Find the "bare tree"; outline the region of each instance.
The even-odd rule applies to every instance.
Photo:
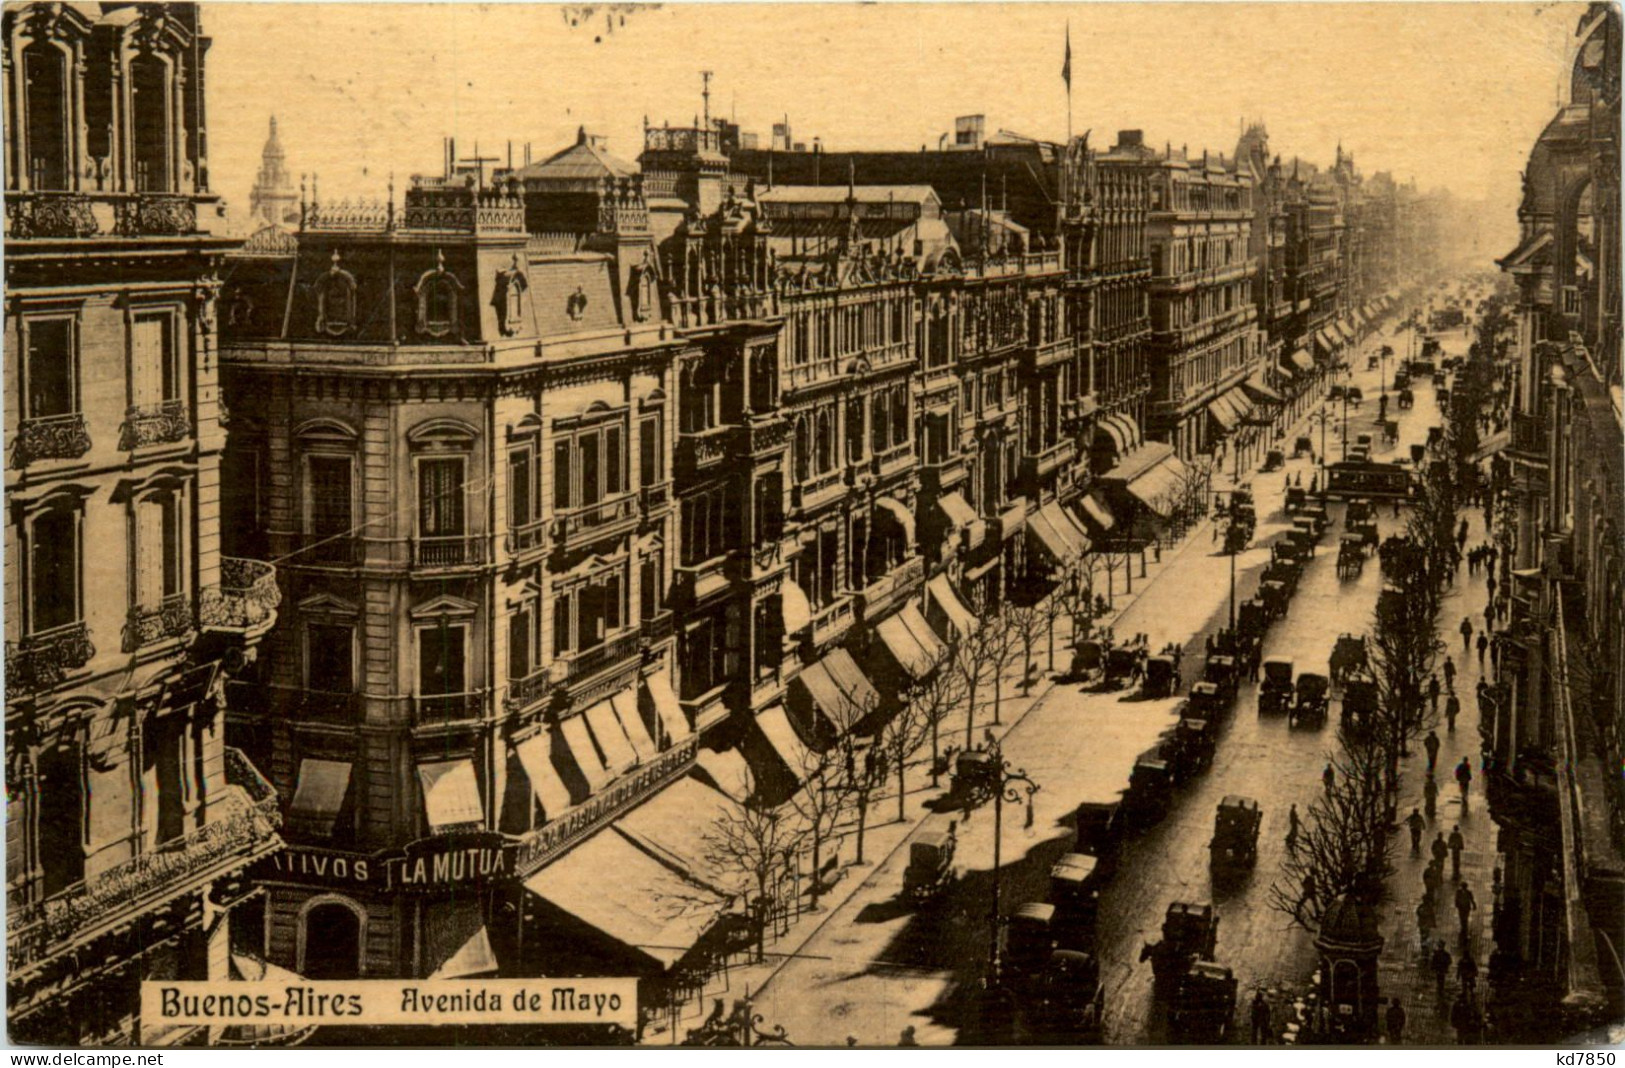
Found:
[[[1317,928],[1328,906],[1344,893],[1372,894],[1391,871],[1382,764],[1371,751],[1347,752],[1331,761],[1334,782],[1309,808],[1301,833],[1282,861],[1282,879],[1269,889],[1270,905],[1307,929]]]
[[[928,737],[934,738],[934,723],[928,721],[925,708],[911,699],[901,704],[893,716],[882,727],[877,739],[878,746],[895,772],[898,792],[898,822],[906,821],[906,775],[908,763],[920,749]]]
[[[801,835],[799,845],[809,853],[812,867],[811,909],[817,910],[824,890],[823,873],[825,848],[836,835],[839,824],[850,807],[851,793],[844,760],[846,753],[839,745],[822,752],[807,746],[799,755],[798,770],[804,785],[790,799],[788,806],[798,818]]]
[[[931,744],[932,787],[938,785],[938,766],[941,760],[940,729],[947,716],[961,705],[965,696],[964,679],[950,659],[946,659],[927,675],[909,685],[904,696],[906,703],[919,717],[923,730],[928,733]]]
[[[993,715],[993,725],[1002,724],[1002,694],[1007,673],[1022,652],[1023,640],[1012,620],[1011,614],[1016,608],[1007,605],[1006,610],[993,620],[985,621],[979,632],[986,655],[990,662],[990,671],[994,694]]]
[[[747,902],[756,934],[758,959],[765,957],[765,932],[774,889],[787,874],[805,833],[805,829],[797,814],[730,799],[730,804],[703,835],[706,861],[728,890]]]
[[[1404,567],[1392,578],[1396,584],[1379,595],[1372,632],[1368,639],[1368,654],[1379,697],[1374,721],[1365,731],[1345,732],[1344,746],[1377,745],[1380,749],[1390,792],[1398,792],[1400,760],[1412,741],[1432,726],[1425,688],[1444,645],[1437,636],[1438,609],[1430,577]]]
[[[1023,695],[1030,691],[1035,671],[1034,652],[1045,632],[1049,614],[1042,601],[1036,604],[1011,606],[1004,615],[1003,623],[1012,641],[1008,644],[1020,649],[1021,685]]]
[[[869,808],[876,794],[884,784],[888,773],[886,752],[883,747],[876,745],[861,747],[853,736],[847,735],[842,740],[851,808],[856,817],[856,831],[854,864],[865,864],[864,848]]]
[[[958,674],[962,685],[966,712],[965,749],[972,747],[977,694],[981,688],[991,682],[996,671],[999,641],[996,632],[1000,629],[996,624],[985,622],[970,633],[960,633],[951,645],[945,670],[950,670]]]

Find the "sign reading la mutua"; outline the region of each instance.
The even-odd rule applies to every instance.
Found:
[[[489,831],[418,838],[401,849],[369,854],[349,852],[289,843],[281,852],[264,861],[258,874],[267,881],[339,889],[434,893],[449,889],[494,885],[515,880],[519,840]]]

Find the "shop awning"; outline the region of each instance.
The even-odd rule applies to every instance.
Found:
[[[1479,447],[1473,455],[1473,461],[1477,463],[1502,451],[1510,442],[1511,433],[1510,428],[1494,433],[1481,441]]]
[[[781,584],[781,612],[785,635],[790,636],[797,634],[811,623],[812,615],[810,603],[805,593],[797,583],[786,577]]]
[[[807,699],[815,712],[824,722],[827,728],[839,736],[844,735],[864,713],[851,705],[851,699],[838,684],[823,661],[805,666],[791,684],[793,690],[799,690]]]
[[[697,754],[696,761],[698,772],[708,779],[713,787],[736,802],[743,803],[751,796],[755,785],[748,761],[736,747],[719,751],[701,748]]]
[[[951,492],[942,495],[938,500],[938,506],[947,518],[951,527],[955,529],[965,529],[978,521],[978,516],[961,495],[955,492]]]
[[[629,740],[610,699],[606,698],[588,707],[584,716],[593,738],[603,756],[608,769],[614,773],[620,773],[638,762],[637,755]]]
[[[1164,442],[1147,442],[1138,447],[1131,454],[1120,458],[1120,462],[1099,477],[1100,481],[1114,481],[1126,484],[1144,472],[1161,463],[1167,458],[1174,455],[1173,446]]]
[[[928,675],[940,662],[945,651],[940,641],[913,604],[907,604],[898,612],[880,622],[875,630],[896,662],[912,679],[919,680]]]
[[[753,718],[755,723],[785,767],[799,783],[813,764],[810,751],[790,722],[785,707],[781,704],[773,704]]]
[[[1299,347],[1294,349],[1288,357],[1292,365],[1302,372],[1313,372],[1315,365],[1312,355],[1303,348]]]
[[[1096,423],[1096,433],[1104,435],[1109,438],[1119,453],[1127,453],[1132,447],[1132,439],[1127,429],[1117,416],[1108,414],[1100,417]]]
[[[1209,414],[1219,425],[1226,432],[1234,431],[1240,423],[1242,417],[1228,394],[1222,394],[1209,404],[1207,408]]]
[[[332,833],[334,823],[348,792],[351,775],[351,763],[308,758],[301,761],[294,796],[290,806],[289,817],[290,829],[325,837]]]
[[[425,813],[431,828],[436,834],[484,824],[484,815],[476,773],[472,762],[466,759],[419,763],[417,771],[424,798]]]
[[[1338,349],[1340,342],[1335,339],[1329,328],[1318,331],[1315,335],[1315,339],[1327,356],[1332,355]]]
[[[653,759],[658,752],[645,724],[639,708],[638,692],[629,688],[618,692],[611,699],[612,706],[640,763]]]
[[[1128,491],[1139,501],[1158,516],[1167,517],[1176,503],[1185,481],[1189,476],[1189,469],[1175,456],[1170,455],[1128,484]]]
[[[953,589],[946,575],[940,575],[927,582],[927,588],[934,611],[928,618],[935,618],[938,631],[945,639],[952,640],[955,636],[963,637],[973,633],[978,627],[977,620],[964,606]]]
[[[845,648],[835,647],[820,661],[850,701],[850,707],[857,720],[844,725],[843,730],[850,730],[857,721],[880,707],[880,695],[870,681],[863,673],[850,653]]]
[[[665,670],[644,678],[645,691],[653,706],[665,747],[685,741],[693,734],[692,728],[671,686],[669,677]]]
[[[1089,548],[1088,540],[1078,528],[1067,516],[1059,504],[1053,502],[1043,506],[1029,517],[1027,528],[1031,536],[1055,562],[1064,566],[1087,552]]]
[[[1002,555],[994,554],[980,564],[968,567],[963,572],[961,584],[969,588],[973,585],[982,581],[1003,563]]]
[[[688,953],[729,902],[724,895],[688,880],[612,831],[598,833],[525,881],[526,889],[580,921],[644,955],[666,970]]]
[[[913,514],[904,504],[891,497],[880,497],[875,500],[876,509],[890,516],[904,533],[907,543],[912,546],[915,541],[915,522]]]
[[[710,848],[705,836],[713,834],[717,820],[728,816],[734,807],[725,795],[693,777],[682,777],[616,821],[613,829],[670,867],[674,867],[691,880],[720,894],[724,892],[707,856]]]
[[[597,750],[584,717],[576,714],[560,721],[560,730],[564,744],[570,757],[586,781],[590,792],[597,793],[610,782],[614,775],[605,765]]]
[[[439,961],[429,976],[433,979],[455,979],[494,974],[499,968],[492,948],[482,909],[477,899],[441,903],[431,910],[426,910],[423,930],[424,952],[431,962]]]
[[[1284,403],[1285,397],[1266,383],[1261,373],[1256,373],[1243,382],[1243,388],[1259,400],[1272,403]]]
[[[1108,508],[1091,494],[1080,499],[1079,506],[1085,516],[1104,532],[1109,532],[1115,525],[1115,520]]]
[[[551,736],[544,730],[516,744],[513,748],[529,780],[532,791],[542,807],[545,819],[550,821],[556,820],[571,807],[570,793],[553,762]]]

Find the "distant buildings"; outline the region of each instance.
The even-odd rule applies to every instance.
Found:
[[[1500,836],[1504,876],[1496,907],[1491,975],[1532,1041],[1558,1041],[1589,1026],[1619,1019],[1625,1002],[1625,831],[1619,775],[1625,708],[1619,668],[1625,657],[1625,548],[1621,536],[1624,436],[1622,429],[1619,155],[1621,26],[1618,8],[1594,3],[1578,23],[1569,98],[1534,144],[1524,176],[1519,245],[1499,262],[1518,287],[1516,363],[1506,428],[1484,440],[1482,452],[1496,455],[1496,483],[1506,502],[1495,517],[1503,564],[1497,574],[1510,611],[1499,630],[1500,684],[1491,695],[1489,798]]]

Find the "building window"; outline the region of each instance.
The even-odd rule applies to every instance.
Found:
[[[682,509],[682,558],[684,566],[696,566],[721,556],[731,548],[735,540],[731,535],[737,528],[738,517],[729,508],[729,495],[725,487],[718,487],[684,499]]]
[[[38,858],[43,880],[41,896],[51,896],[79,882],[84,876],[85,804],[81,747],[75,742],[63,741],[43,753],[36,770],[38,810],[42,817],[38,821]]]
[[[81,558],[80,546],[81,516],[77,509],[55,508],[37,515],[29,525],[28,580],[29,604],[28,630],[29,634],[39,634],[79,622],[82,617]]]
[[[811,437],[807,416],[796,419],[793,462],[795,479],[798,484],[807,481],[811,474]]]
[[[320,693],[349,694],[354,691],[354,630],[350,624],[312,621],[305,625],[306,656],[306,688]]]
[[[26,352],[24,394],[26,405],[23,418],[42,419],[78,413],[76,332],[74,319],[67,317],[55,318],[32,318],[25,320]]]
[[[887,395],[883,392],[874,394],[871,400],[871,440],[872,450],[877,454],[887,451],[890,443],[890,412]]]
[[[869,537],[867,520],[861,517],[853,519],[850,530],[848,561],[848,588],[862,590],[867,584],[864,568]]]
[[[559,655],[596,648],[626,625],[626,584],[623,568],[612,566],[566,592],[555,594],[555,653]]]
[[[664,480],[663,416],[657,412],[641,419],[639,426],[639,467],[641,486],[655,486]]]
[[[435,696],[466,693],[466,645],[468,627],[442,620],[434,624],[417,628],[419,669],[418,676],[418,695],[423,696]]]
[[[162,60],[149,56],[138,56],[130,63],[133,106],[133,151],[136,188],[138,192],[167,192],[171,187],[169,163],[171,138],[170,121],[169,79],[166,65]]]
[[[682,695],[685,700],[695,699],[728,681],[728,662],[727,627],[724,618],[713,616],[702,619],[686,633],[683,652]]]
[[[510,681],[527,679],[540,665],[539,632],[536,601],[530,600],[510,613],[508,637],[508,677]]]
[[[135,608],[154,609],[185,592],[185,549],[182,525],[182,497],[178,491],[166,491],[143,498],[135,504],[135,542],[133,549],[135,564]]]
[[[528,444],[510,449],[508,456],[508,483],[509,527],[515,530],[526,527],[536,519],[534,456],[533,448]]]
[[[663,552],[657,551],[643,557],[640,564],[639,584],[640,600],[640,619],[644,621],[651,620],[660,613],[663,603]]]
[[[555,438],[554,506],[556,511],[568,511],[578,508],[587,508],[624,493],[626,488],[626,473],[624,451],[624,429],[620,423],[612,422],[590,427]]]
[[[755,496],[753,540],[757,548],[773,545],[783,536],[783,501],[782,480],[777,472],[758,477],[755,486]]]
[[[418,495],[419,535],[424,538],[459,537],[465,533],[465,507],[464,462],[462,458],[423,458],[418,462]]]
[[[165,402],[179,399],[181,395],[182,375],[176,341],[175,318],[172,312],[144,313],[135,317],[132,327],[131,406],[136,409],[151,409]]]
[[[894,447],[906,444],[909,439],[909,410],[908,387],[899,385],[893,388],[891,399],[892,408],[891,415],[892,443]]]
[[[346,535],[351,531],[353,524],[352,459],[348,456],[308,455],[306,459],[307,499],[306,532],[316,541]]]
[[[753,637],[755,666],[754,675],[757,681],[776,677],[780,669],[780,663],[783,658],[783,612],[779,597],[775,596],[759,602],[754,609]]]
[[[445,271],[443,256],[437,252],[437,267],[420,278],[416,287],[417,305],[417,327],[418,333],[440,339],[457,331],[459,308],[460,284],[455,277]]]
[[[70,129],[66,83],[66,55],[59,49],[46,42],[37,42],[24,51],[25,90],[27,98],[27,121],[28,167],[30,187],[37,190],[63,190],[68,188]]]
[[[831,411],[827,407],[817,412],[814,445],[815,467],[814,475],[821,475],[829,472],[835,465],[835,445]]]
[[[864,455],[864,402],[860,397],[848,400],[846,418],[847,461],[852,464],[861,461]]]

